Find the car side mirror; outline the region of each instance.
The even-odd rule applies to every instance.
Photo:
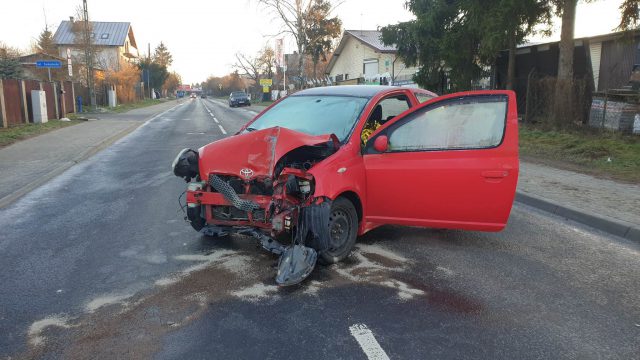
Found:
[[[383,135],[379,136],[375,139],[373,148],[378,152],[383,153],[387,151],[388,149],[388,138],[386,135]]]

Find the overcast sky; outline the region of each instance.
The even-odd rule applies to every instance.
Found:
[[[152,50],[161,40],[167,45],[174,58],[173,69],[181,74],[185,83],[201,82],[209,75],[223,75],[230,72],[236,51],[253,54],[266,44],[273,41],[273,36],[280,28],[277,19],[254,0],[192,0],[184,1],[154,0],[88,0],[90,19],[97,21],[118,21],[131,22],[140,52],[146,54],[149,42]],[[45,24],[45,11],[47,22],[54,32],[59,23],[75,13],[75,8],[82,4],[81,0],[2,0],[2,11],[0,17],[0,41],[19,48],[28,49],[31,42],[35,40]],[[346,29],[370,29],[411,19],[413,15],[404,9],[405,0],[345,0],[336,11]],[[619,22],[620,17],[618,8],[622,0],[602,0],[589,4],[579,4],[577,13],[576,36],[581,37],[609,33]],[[285,52],[293,52],[294,44],[290,39],[285,42]],[[537,36],[531,41],[542,41]]]

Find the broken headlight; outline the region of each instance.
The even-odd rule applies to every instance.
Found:
[[[172,168],[174,175],[182,178],[186,181],[189,182],[198,175],[199,171],[198,163],[199,157],[198,153],[194,150],[190,149],[183,149],[177,156],[172,164]]]
[[[286,188],[287,194],[296,195],[301,195],[302,197],[306,197],[313,191],[312,181],[304,178],[300,178],[293,175],[288,175],[286,183]]]

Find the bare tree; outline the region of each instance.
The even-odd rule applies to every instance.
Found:
[[[236,62],[233,67],[239,75],[253,82],[252,90],[252,96],[257,94],[256,86],[259,82],[261,70],[261,65],[260,60],[258,56],[254,57],[248,56],[242,53],[236,53]]]
[[[283,34],[288,34],[292,36],[296,43],[298,56],[298,76],[302,79],[304,72],[304,54],[308,53],[307,48],[309,44],[309,39],[307,33],[307,29],[313,27],[314,17],[310,15],[315,4],[323,1],[321,0],[258,0],[258,3],[270,9],[282,22],[282,29],[278,35]],[[328,9],[327,14],[331,14],[341,2],[340,2]]]

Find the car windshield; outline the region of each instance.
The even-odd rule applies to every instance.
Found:
[[[344,96],[328,96],[290,96],[285,99],[266,112],[248,127],[248,131],[265,129],[278,126],[312,135],[335,134],[341,142],[345,141],[351,132],[362,111],[369,99],[364,98]]]
[[[234,97],[246,97],[246,94],[243,92],[238,92],[236,93],[232,93],[231,96]]]

